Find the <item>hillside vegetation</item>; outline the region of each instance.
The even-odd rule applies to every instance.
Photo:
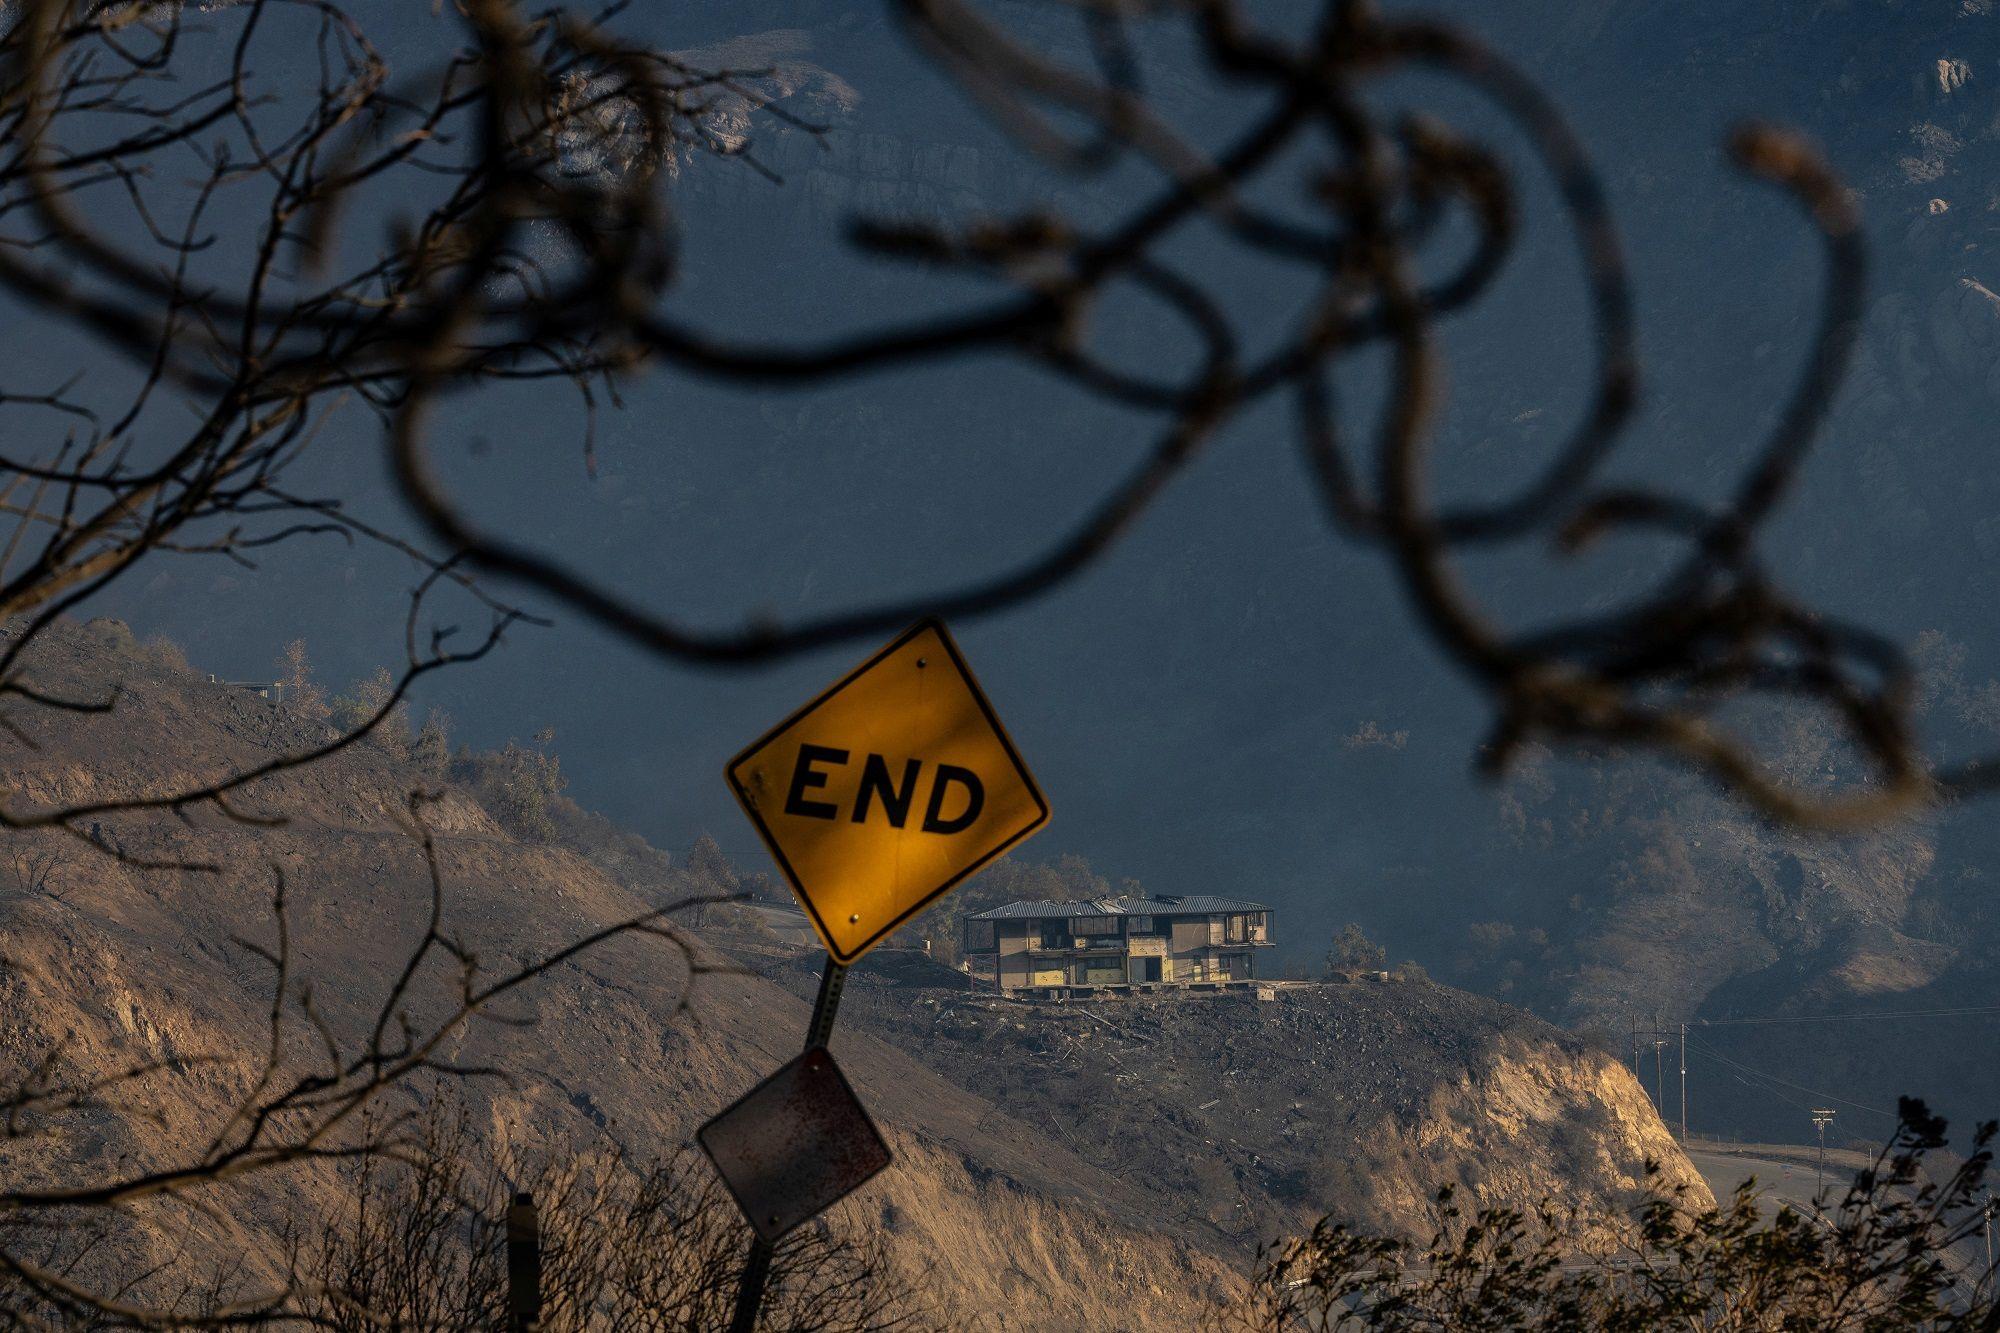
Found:
[[[1686,1166],[1624,1070],[1515,1012],[1438,987],[1326,989],[1267,1003],[1105,1006],[1098,1020],[918,986],[896,990],[859,978],[834,1047],[896,1147],[896,1165],[839,1211],[836,1226],[880,1228],[900,1269],[969,1327],[1002,1310],[1011,1329],[1182,1327],[1240,1287],[1255,1241],[1284,1234],[1323,1209],[1413,1232],[1436,1180],[1463,1180],[1484,1200],[1526,1202],[1552,1179],[1583,1205],[1620,1202],[1646,1154]],[[8,969],[0,986],[0,1072],[12,1083],[52,1056],[78,1077],[104,1077],[147,1061],[164,1067],[134,1094],[143,1114],[80,1113],[7,1163],[9,1177],[50,1180],[119,1162],[164,1164],[213,1133],[241,1093],[264,1038],[271,969],[234,938],[274,943],[273,885],[282,871],[294,976],[335,1034],[365,1026],[428,917],[431,886],[408,795],[420,788],[445,895],[444,927],[488,967],[505,968],[718,877],[718,867],[672,868],[625,845],[606,864],[643,866],[642,884],[624,884],[568,846],[513,835],[468,788],[432,781],[397,747],[365,741],[237,793],[234,819],[208,806],[102,815],[92,835],[124,863],[56,830],[9,836],[19,874],[0,893]],[[566,963],[501,1007],[509,1023],[476,1022],[446,1055],[456,1063],[508,1072],[463,1086],[473,1133],[526,1158],[561,1158],[609,1141],[637,1162],[669,1158],[699,1123],[793,1053],[804,1031],[810,972],[749,950],[784,985],[736,968],[695,930],[683,943],[626,938]],[[111,714],[36,712],[8,742],[9,810],[196,785],[312,742],[318,723],[202,675],[104,622],[60,629],[36,646],[30,672],[38,687],[79,699],[120,694]],[[251,1272],[272,1269],[283,1220],[345,1207],[334,1173],[305,1171],[242,1195],[239,1206],[150,1236],[154,1259],[247,1256]],[[142,868],[137,862],[207,864],[214,870]]]

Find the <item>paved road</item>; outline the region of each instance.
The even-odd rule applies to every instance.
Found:
[[[1754,1174],[1760,1191],[1763,1214],[1768,1217],[1779,1207],[1787,1204],[1803,1214],[1812,1213],[1817,1179],[1813,1164],[1743,1154],[1708,1151],[1698,1147],[1687,1154],[1722,1203],[1743,1179]],[[1826,1171],[1826,1206],[1837,1209],[1859,1161],[1855,1154],[1842,1153],[1838,1162],[1830,1151]],[[1951,1265],[1970,1281],[1985,1268],[1984,1244],[1976,1236],[1955,1246],[1948,1252]]]
[[[1754,1176],[1764,1197],[1767,1214],[1785,1203],[1802,1212],[1810,1212],[1818,1186],[1815,1167],[1794,1162],[1729,1153],[1715,1152],[1695,1148],[1687,1154],[1722,1203],[1746,1177]],[[1830,1161],[1825,1178],[1829,1204],[1836,1206],[1851,1176],[1851,1170]]]

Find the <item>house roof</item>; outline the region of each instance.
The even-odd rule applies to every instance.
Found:
[[[1129,915],[1176,916],[1271,910],[1265,904],[1212,896],[1196,895],[1177,898],[1124,897],[1069,901],[1025,900],[1007,904],[972,915],[971,920],[1043,919]]]

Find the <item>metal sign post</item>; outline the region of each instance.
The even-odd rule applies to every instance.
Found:
[[[752,1242],[739,1283],[734,1311],[729,1333],[753,1333],[756,1321],[768,1282],[770,1265],[774,1249],[773,1245],[759,1237]]]
[[[806,1049],[828,1046],[848,968],[828,956],[821,974],[819,988],[805,1043]]]
[[[748,1202],[739,1191],[737,1200],[759,1232],[752,1242],[739,1282],[730,1333],[752,1333],[767,1285],[776,1237],[766,1235],[760,1224],[782,1224],[779,1216]],[[830,1038],[847,969],[828,956],[820,980],[818,995],[808,1029],[803,1060],[808,1060],[817,1052],[823,1054]],[[755,1091],[709,1125],[714,1126],[757,1096]],[[704,1147],[709,1147],[710,1126],[702,1130]],[[888,1160],[884,1146],[883,1165]]]
[[[925,907],[1046,824],[1050,809],[948,631],[934,619],[912,627],[732,759],[724,772],[729,786],[803,905],[828,953],[803,1053],[702,1127],[697,1137],[756,1233],[739,1280],[730,1333],[752,1333],[768,1282],[775,1244],[786,1232],[835,1203],[889,1163],[889,1149],[827,1049],[848,967]]]

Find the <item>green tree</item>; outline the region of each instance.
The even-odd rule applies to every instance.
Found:
[[[324,688],[315,680],[308,656],[307,646],[303,638],[297,638],[287,644],[279,657],[277,682],[282,688],[282,701],[296,714],[307,721],[321,723],[327,721],[331,713]]]
[[[410,747],[410,759],[433,781],[442,781],[448,774],[451,766],[450,733],[451,721],[449,715],[440,709],[434,707],[429,710]]]
[[[739,876],[711,835],[703,832],[691,845],[683,857],[683,865],[686,872],[695,881],[691,888],[697,894],[723,897],[739,891]]]
[[[1326,956],[1325,971],[1328,976],[1344,972],[1381,970],[1386,959],[1385,950],[1369,939],[1358,924],[1349,922],[1334,939],[1332,946]]]
[[[558,757],[548,748],[555,733],[546,729],[535,736],[535,746],[524,746],[511,738],[500,751],[474,754],[462,750],[452,766],[452,777],[472,788],[478,800],[503,828],[518,837],[531,842],[554,842],[561,833],[558,815],[575,809],[560,796],[567,783]]]
[[[389,706],[396,690],[396,682],[386,667],[378,667],[374,673],[334,699],[331,706],[332,724],[342,732],[351,732],[368,724],[387,707],[387,711],[367,739],[396,758],[409,758],[411,743],[408,703],[399,701],[393,707]]]

